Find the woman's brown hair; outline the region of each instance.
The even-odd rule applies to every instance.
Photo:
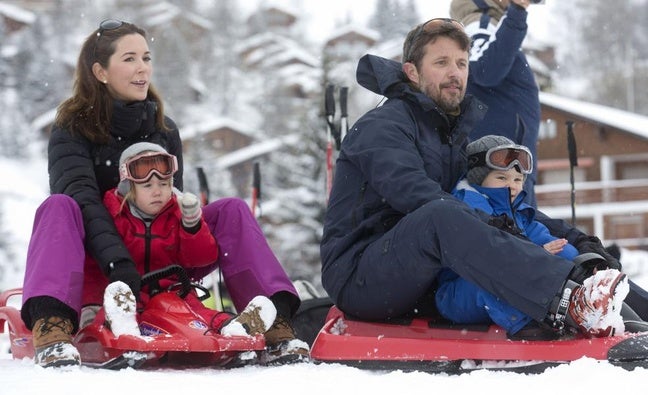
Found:
[[[107,69],[110,57],[114,54],[116,47],[115,42],[122,37],[131,34],[139,34],[146,39],[146,32],[132,23],[123,22],[120,26],[114,29],[98,29],[88,36],[82,46],[77,63],[73,85],[73,95],[59,105],[55,121],[56,125],[67,130],[73,134],[79,134],[94,143],[104,144],[109,141],[110,133],[109,126],[111,122],[113,106],[113,100],[106,87],[94,75],[92,69],[93,64],[97,62],[103,67]],[[156,120],[156,126],[162,130],[168,130],[164,122],[164,111],[162,99],[152,84],[150,83],[146,99],[156,102],[157,109]]]

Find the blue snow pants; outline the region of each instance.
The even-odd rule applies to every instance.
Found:
[[[439,275],[439,285],[435,295],[436,307],[441,315],[452,322],[464,324],[481,324],[493,322],[506,330],[510,334],[516,333],[532,320],[531,318],[500,299],[460,277],[450,270],[444,268]]]

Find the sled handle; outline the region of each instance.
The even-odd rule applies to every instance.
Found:
[[[174,265],[170,265],[161,269],[144,274],[141,281],[143,285],[147,285],[149,287],[151,296],[161,292],[159,280],[176,275],[178,278],[181,288],[178,294],[181,298],[185,298],[188,295],[192,288],[190,279],[185,270],[182,266],[176,264]]]

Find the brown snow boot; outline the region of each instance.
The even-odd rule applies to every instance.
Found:
[[[33,343],[35,350],[35,363],[43,367],[54,367],[76,365],[80,365],[80,356],[77,349],[72,343],[73,324],[69,319],[65,319],[58,317],[48,317],[37,320],[32,329]]]
[[[266,349],[262,358],[262,361],[267,364],[284,364],[305,361],[309,360],[309,353],[310,349],[307,343],[297,338],[293,328],[288,320],[281,315],[277,315],[276,319],[272,325],[265,334],[266,345]]]

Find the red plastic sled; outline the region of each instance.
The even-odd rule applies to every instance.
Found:
[[[242,363],[246,352],[263,350],[265,346],[264,336],[260,335],[254,337],[242,336],[223,336],[208,330],[208,325],[188,307],[183,298],[190,289],[191,285],[181,266],[170,266],[159,271],[144,275],[143,282],[149,286],[151,298],[139,318],[141,337],[126,335],[115,337],[104,324],[103,308],[91,324],[79,331],[75,336],[73,342],[79,351],[83,365],[111,369],[134,368],[163,365],[173,367],[196,366],[232,367]],[[26,328],[20,316],[20,311],[16,308],[8,305],[9,298],[23,294],[21,289],[11,289],[0,294],[0,333],[4,332],[5,320],[8,325],[11,349],[14,359],[33,358],[34,354],[31,331]],[[159,290],[156,285],[158,280],[175,274],[180,280],[180,290]]]
[[[510,370],[531,373],[543,372],[547,367],[570,362],[583,357],[588,357],[618,365],[630,370],[637,366],[648,367],[648,332],[628,333],[614,337],[590,339],[578,337],[553,341],[514,341],[507,339],[506,332],[496,325],[454,327],[419,318],[404,323],[381,323],[360,321],[348,318],[334,305],[329,312],[324,326],[318,334],[311,348],[311,359],[316,362],[340,363],[368,369],[392,370],[396,369],[435,372],[460,373],[476,369]]]

